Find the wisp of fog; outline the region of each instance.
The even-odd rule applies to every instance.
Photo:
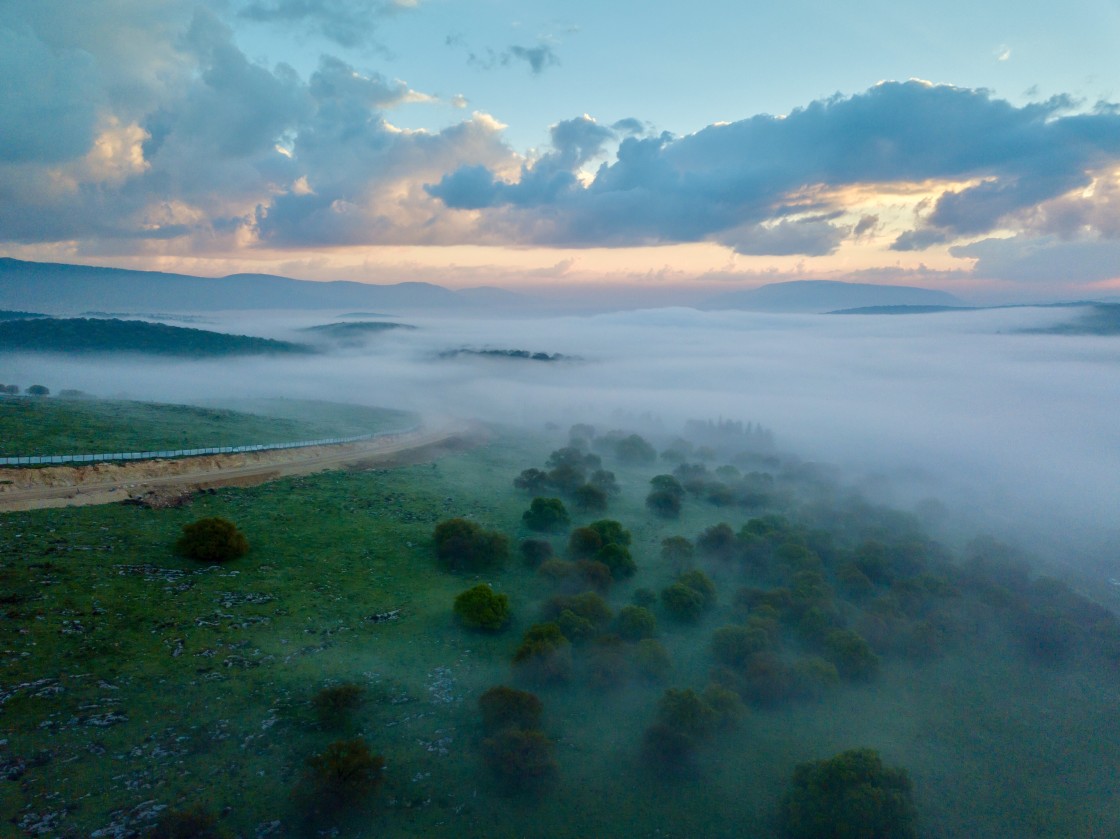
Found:
[[[780,448],[808,460],[828,461],[863,476],[865,489],[903,507],[932,496],[979,528],[1035,545],[1062,562],[1115,539],[1115,504],[1120,495],[1120,341],[1110,337],[1024,333],[1070,317],[1068,309],[1020,308],[904,315],[790,315],[663,309],[586,316],[529,319],[401,318],[419,329],[379,332],[364,345],[307,356],[210,362],[39,356],[12,357],[5,378],[110,396],[178,402],[281,396],[352,402],[533,427],[580,422],[676,433],[687,419],[725,418],[759,423],[774,432]],[[305,341],[298,328],[337,320],[321,313],[225,317],[213,329]],[[461,349],[525,350],[566,356],[552,361],[464,353],[440,356]]]

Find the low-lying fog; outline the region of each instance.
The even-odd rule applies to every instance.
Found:
[[[357,402],[539,427],[546,421],[653,430],[645,414],[671,435],[689,418],[728,418],[759,423],[774,431],[779,449],[842,466],[872,495],[905,507],[933,495],[969,526],[1019,541],[1060,561],[1076,562],[1087,551],[1099,562],[1102,545],[1117,542],[1116,504],[1120,496],[1120,338],[1018,333],[1073,318],[1074,310],[1028,308],[897,316],[782,315],[666,309],[550,319],[515,320],[398,318],[421,328],[377,333],[363,349],[347,349],[316,356],[194,362],[20,356],[9,359],[3,380],[160,401],[213,400],[231,396],[283,396]],[[288,314],[220,317],[208,329],[308,341],[298,328],[346,318]],[[439,352],[464,348],[518,349],[579,358],[552,362],[463,355],[440,359]]]

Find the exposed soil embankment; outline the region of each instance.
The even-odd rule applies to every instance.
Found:
[[[249,486],[288,476],[341,468],[374,468],[420,462],[476,444],[484,437],[480,428],[459,424],[351,444],[149,461],[35,468],[0,468],[0,511],[110,503],[139,498],[159,506],[196,490],[225,486]]]

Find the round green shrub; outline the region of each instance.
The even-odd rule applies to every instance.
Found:
[[[506,728],[535,729],[540,727],[543,708],[541,700],[533,693],[505,686],[498,685],[489,689],[480,696],[478,702],[484,726],[488,731],[496,732]]]
[[[468,628],[495,631],[502,629],[508,624],[511,614],[508,595],[495,593],[488,584],[480,584],[459,594],[454,600],[454,611],[460,622]]]
[[[522,520],[526,527],[532,530],[544,532],[562,530],[567,528],[570,524],[570,517],[561,499],[555,498],[534,497],[531,502],[530,509],[523,513]]]
[[[641,606],[629,605],[623,607],[618,614],[617,623],[617,631],[622,638],[632,641],[637,641],[652,637],[656,631],[656,619],[652,611]]]
[[[204,562],[224,562],[244,555],[249,549],[249,544],[246,538],[232,522],[220,517],[208,517],[183,526],[183,534],[175,545],[176,553]]]
[[[912,796],[912,784],[905,769],[885,767],[878,752],[870,749],[856,749],[843,752],[830,759],[800,764],[795,768],[790,789],[782,800],[779,816],[780,834],[785,839],[912,839],[918,835],[916,827],[917,815]]]
[[[661,591],[661,603],[666,612],[674,619],[683,622],[696,622],[704,612],[704,600],[701,594],[691,588],[680,583],[675,583]]]

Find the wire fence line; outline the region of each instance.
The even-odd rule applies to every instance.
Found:
[[[172,450],[87,454],[37,455],[0,457],[0,466],[11,465],[33,465],[143,460],[276,450],[350,443],[399,436],[417,431],[421,427],[417,425],[404,429],[306,441]]]

